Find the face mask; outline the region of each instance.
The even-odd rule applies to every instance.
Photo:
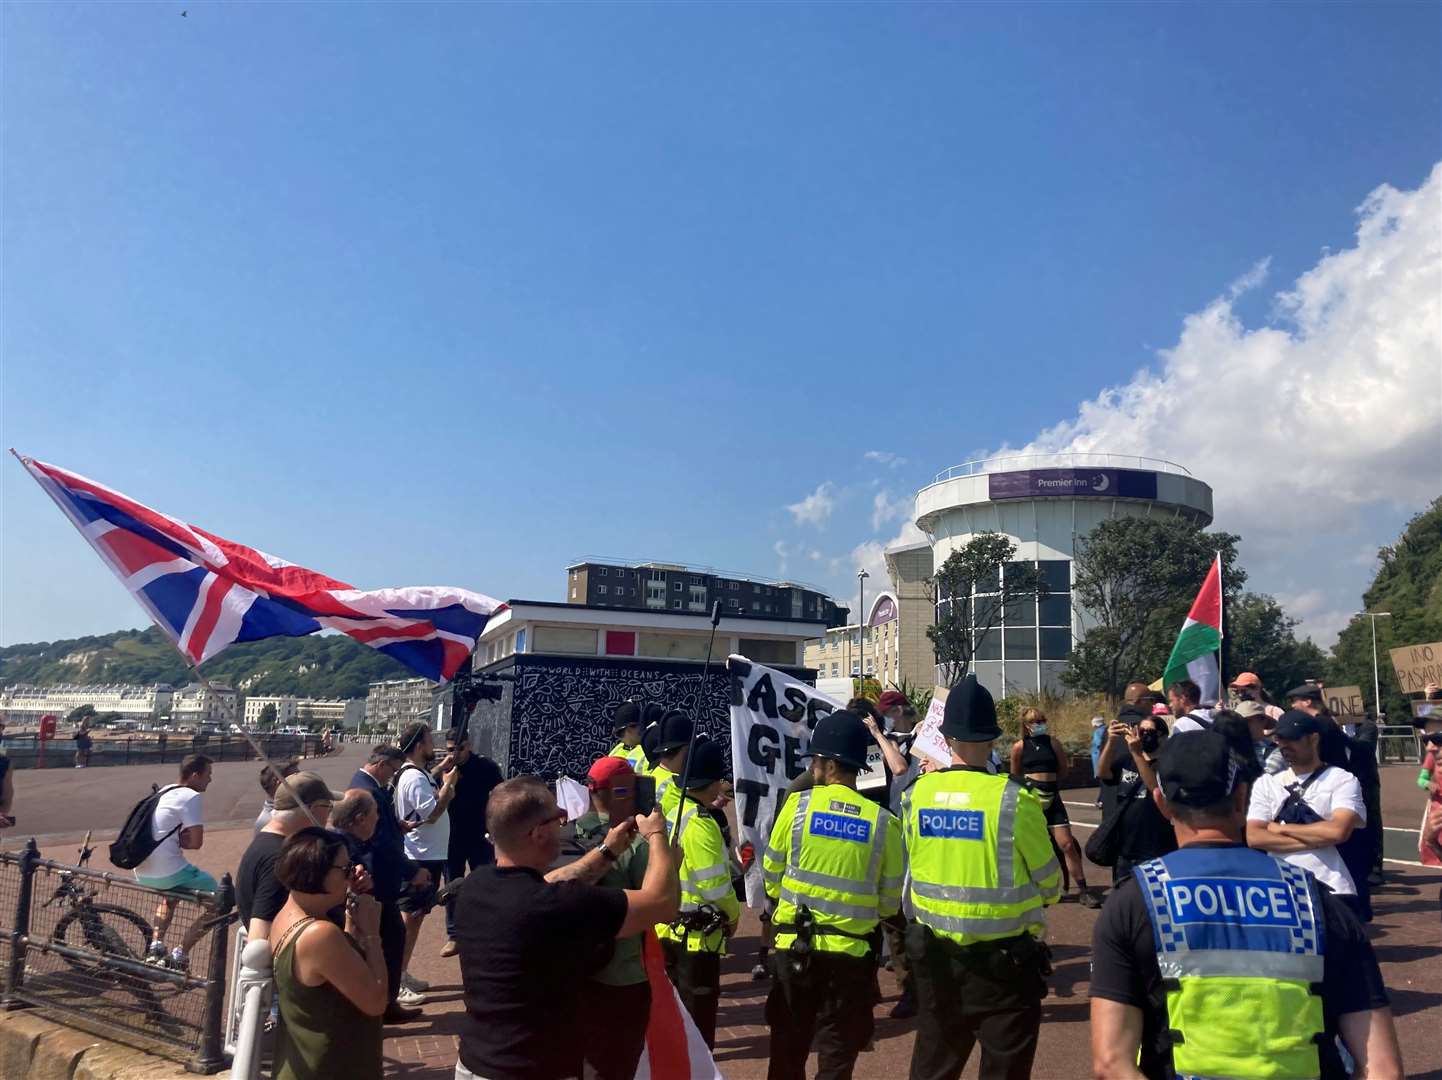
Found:
[[[1143,749],[1148,752],[1154,751],[1159,746],[1159,733],[1154,731],[1145,731],[1140,734],[1140,742]]]
[[[1043,736],[1047,734],[1047,723],[1036,723],[1032,729],[1032,734],[1035,736]]]

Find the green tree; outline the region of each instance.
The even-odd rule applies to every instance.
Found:
[[[1390,617],[1376,619],[1378,680],[1382,698],[1382,709],[1394,722],[1407,723],[1410,712],[1407,696],[1398,684],[1389,657],[1390,648],[1442,641],[1442,497],[1411,519],[1398,542],[1379,550],[1377,574],[1361,599],[1364,612],[1390,612]],[[1372,619],[1355,616],[1341,633],[1333,649],[1326,680],[1332,685],[1359,685],[1365,698],[1370,703],[1373,697]]]
[[[989,531],[980,533],[949,556],[926,585],[936,613],[934,623],[926,630],[947,685],[954,685],[967,675],[977,651],[990,633],[998,631],[1006,606],[1025,600],[1035,602],[1045,599],[1049,591],[1040,570],[1031,562],[1012,562],[1017,545],[999,533]]]
[[[1199,525],[1175,519],[1119,518],[1104,522],[1077,541],[1073,567],[1073,603],[1082,615],[1084,631],[1061,678],[1070,689],[1119,697],[1126,683],[1136,678],[1150,682],[1162,673],[1175,638],[1217,552],[1222,554],[1224,603],[1235,603],[1246,575],[1236,564],[1237,535],[1204,531]]]
[[[96,710],[91,704],[82,704],[74,709],[67,715],[66,723],[70,725],[75,725],[83,721],[92,721],[96,716]]]
[[[274,703],[268,703],[262,707],[258,717],[258,726],[260,730],[273,730],[276,724],[277,718],[277,710]]]
[[[1225,674],[1228,680],[1245,670],[1257,674],[1273,698],[1278,700],[1285,691],[1310,677],[1318,677],[1326,671],[1326,656],[1320,648],[1308,639],[1298,639],[1295,634],[1297,620],[1287,615],[1271,595],[1246,592],[1230,605],[1225,612],[1223,647],[1227,662]]]

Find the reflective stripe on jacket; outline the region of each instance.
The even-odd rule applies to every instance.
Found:
[[[1041,805],[1036,796],[1011,779],[976,769],[954,767],[921,776],[903,796],[902,828],[908,856],[908,880],[905,895],[907,915],[960,946],[1029,933],[1041,937],[1045,929],[1044,907],[1060,899],[1060,872]]]
[[[1276,856],[1239,846],[1188,847],[1133,868],[1152,924],[1166,1000],[1174,1069],[1179,1076],[1273,1078],[1277,1080],[1307,1080],[1321,1073],[1317,1042],[1324,1030],[1322,998],[1312,991],[1323,983],[1325,938],[1320,902],[1307,873]]]
[[[824,785],[790,795],[776,819],[762,862],[766,895],[779,902],[773,917],[776,949],[790,949],[797,935],[779,928],[795,924],[798,906],[803,904],[814,914],[817,933],[813,940],[814,950],[868,956],[868,944],[850,935],[865,936],[874,930],[879,920],[898,911],[905,865],[899,824],[895,816],[870,799],[843,785]],[[824,933],[828,927],[845,933]]]
[[[679,842],[681,860],[679,874],[681,892],[680,909],[682,916],[709,907],[719,910],[728,922],[734,923],[739,917],[740,905],[732,886],[731,867],[720,827],[707,810],[694,800],[687,798],[682,815]],[[720,930],[704,933],[675,924],[656,924],[658,938],[684,943],[688,951],[723,952],[726,937]],[[676,809],[667,814],[667,832],[674,828]]]

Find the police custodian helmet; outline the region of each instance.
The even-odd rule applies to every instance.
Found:
[[[998,723],[994,701],[991,694],[979,684],[974,673],[969,673],[960,683],[950,689],[946,701],[940,732],[943,737],[962,742],[990,742],[1000,737],[1002,733]]]
[[[872,740],[862,720],[854,713],[844,710],[837,710],[820,719],[813,730],[809,746],[810,755],[817,758],[829,758],[836,761],[845,768],[859,772],[866,768],[866,756]]]
[[[700,737],[688,755],[687,784],[689,789],[704,787],[727,776],[727,770],[723,748],[719,742],[705,737]]]

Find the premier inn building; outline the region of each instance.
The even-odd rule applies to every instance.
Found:
[[[915,523],[929,538],[933,569],[981,532],[992,531],[1008,536],[1017,546],[1016,559],[1039,567],[1050,589],[1046,600],[1009,604],[998,627],[976,642],[974,669],[979,680],[996,695],[1057,689],[1067,656],[1084,631],[1087,618],[1072,603],[1073,560],[1078,540],[1104,521],[1124,517],[1178,519],[1208,526],[1212,520],[1212,488],[1179,464],[1148,458],[1089,453],[1003,457],[970,462],[945,470],[915,496]],[[1008,568],[1003,567],[998,578],[980,584],[974,595],[954,601],[972,605],[983,622],[997,603],[997,592]],[[951,600],[938,604],[939,616]]]

